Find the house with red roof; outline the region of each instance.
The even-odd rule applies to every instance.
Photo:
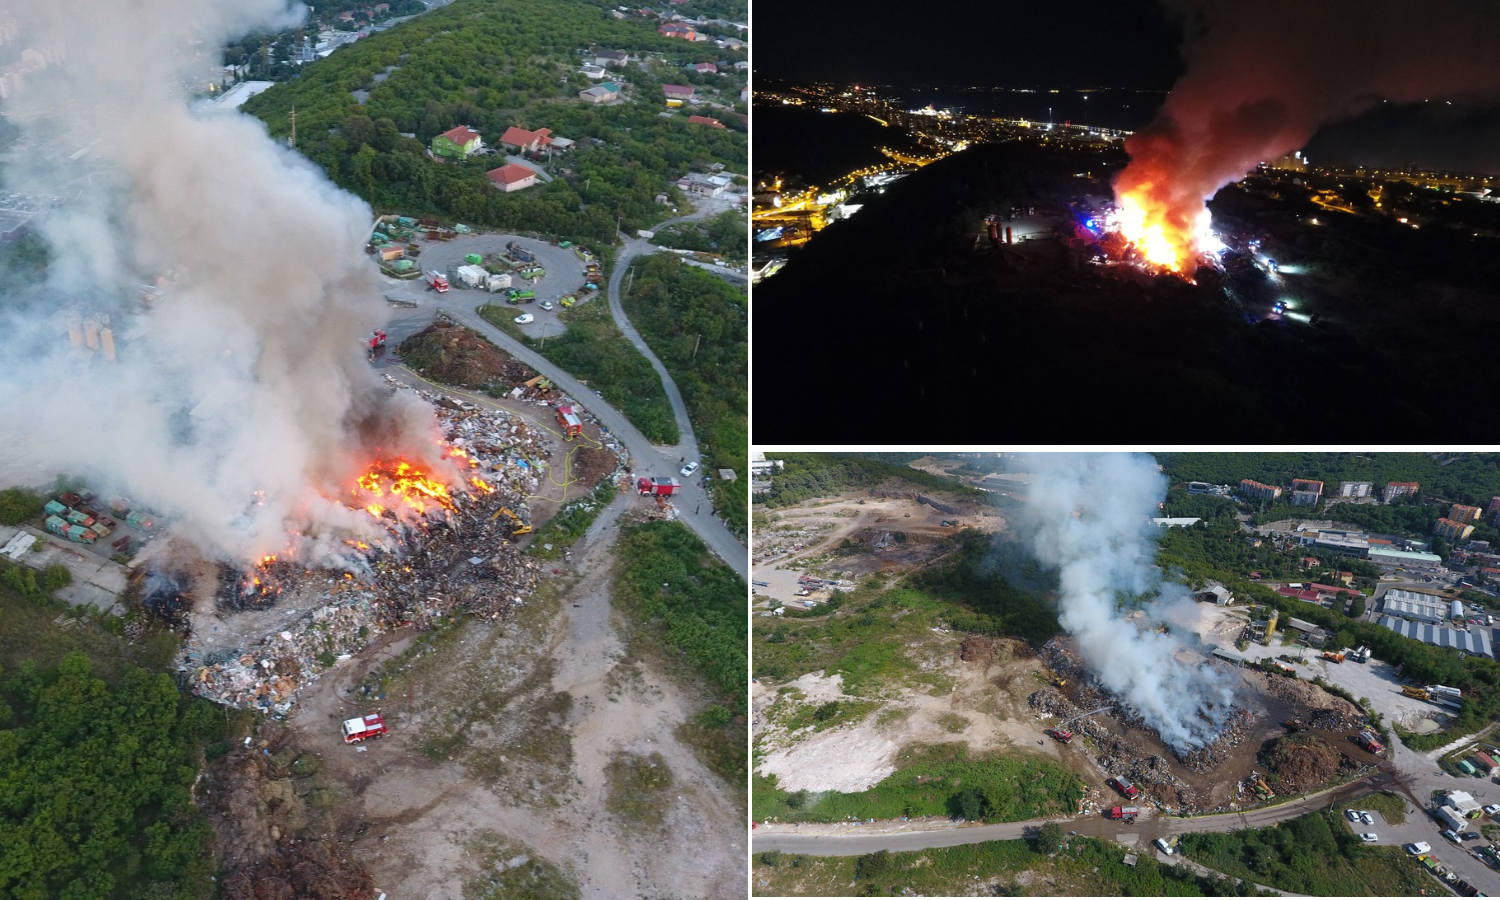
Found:
[[[664,95],[669,99],[690,100],[694,97],[694,88],[690,86],[667,84],[663,86]]]
[[[552,144],[552,132],[546,128],[530,131],[513,125],[505,131],[500,140],[502,146],[510,147],[522,152],[535,152],[545,149]]]
[[[658,30],[661,35],[671,38],[677,38],[692,41],[697,40],[697,34],[692,26],[682,22],[668,22],[662,24]]]
[[[508,193],[530,187],[536,183],[537,174],[534,169],[514,163],[510,163],[486,173],[491,182],[498,188]]]
[[[688,122],[696,124],[703,124],[720,129],[726,128],[723,123],[713,118],[699,115],[693,115],[688,118]]]
[[[481,135],[465,125],[461,125],[434,137],[431,146],[432,153],[437,156],[456,159],[464,159],[481,149],[482,145]]]
[[[714,63],[704,62],[694,64],[690,64],[686,67],[700,74],[714,74],[718,72],[717,67]]]

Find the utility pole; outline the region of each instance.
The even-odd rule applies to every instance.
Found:
[[[290,131],[289,148],[296,149],[296,115],[295,106],[293,106],[290,113]]]
[[[544,321],[543,326],[539,349],[544,349],[547,329],[549,323]]]
[[[627,274],[627,284],[625,290],[619,298],[623,304],[625,296],[628,296],[631,290],[633,283],[633,274],[634,268],[632,265]]]
[[[701,333],[696,336],[695,345],[690,361],[695,360],[699,347],[701,343]]]
[[[620,235],[620,231],[623,219],[623,213],[617,217],[617,225],[616,242],[618,242]]]

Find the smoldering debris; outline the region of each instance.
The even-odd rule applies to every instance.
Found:
[[[139,594],[142,607],[150,614],[160,619],[174,630],[184,630],[187,625],[187,613],[191,610],[192,601],[186,589],[190,579],[185,574],[168,570],[155,570],[137,569],[132,577],[139,580]]]
[[[400,628],[429,629],[454,616],[471,615],[494,621],[507,620],[535,589],[541,564],[520,551],[516,531],[530,521],[529,499],[552,487],[547,458],[552,438],[518,415],[451,402],[436,406],[436,415],[446,448],[468,464],[469,477],[482,479],[483,489],[471,482],[469,491],[454,490],[450,507],[436,507],[423,516],[399,517],[387,509],[374,518],[386,532],[385,540],[348,539],[323,553],[317,566],[308,566],[291,557],[268,559],[246,571],[230,566],[220,576],[219,608],[234,613],[296,602],[310,602],[311,609],[294,623],[242,649],[207,656],[187,647],[178,667],[196,693],[226,704],[284,716],[293,709],[298,691],[387,632]],[[605,445],[618,462],[611,478],[617,482],[630,464],[622,444],[607,438]],[[435,404],[440,395],[399,386]]]

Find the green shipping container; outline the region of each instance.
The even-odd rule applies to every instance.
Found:
[[[397,271],[410,271],[414,266],[414,262],[409,259],[400,259],[391,263],[391,268]]]
[[[1465,760],[1458,763],[1459,768],[1467,774],[1471,775],[1471,776],[1476,774],[1476,769],[1469,763]]]
[[[566,249],[572,246],[571,241],[559,241],[559,248]]]
[[[398,218],[398,224],[409,229],[417,225],[417,220],[413,218],[404,216]]]
[[[44,512],[50,516],[60,516],[65,514],[68,509],[65,505],[55,500],[49,500],[44,507]]]
[[[455,232],[462,234],[467,234],[471,232],[471,229],[467,226],[463,224],[455,224],[454,228]]]
[[[475,265],[480,265],[483,261],[483,257],[478,254],[468,254],[465,256],[465,260],[468,264]]]

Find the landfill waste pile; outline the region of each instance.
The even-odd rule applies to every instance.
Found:
[[[550,382],[540,376],[535,370],[502,351],[480,334],[440,314],[428,327],[404,340],[398,350],[406,365],[416,372],[441,383],[477,390],[499,389],[504,392],[522,389],[521,399],[555,400],[557,394]]]
[[[284,715],[292,711],[298,691],[316,680],[322,672],[357,653],[383,633],[402,627],[431,628],[447,616],[474,615],[492,619],[507,618],[535,588],[539,564],[516,546],[514,531],[531,517],[527,500],[553,489],[546,463],[553,439],[518,415],[456,403],[421,390],[417,392],[434,404],[447,459],[467,469],[462,488],[450,488],[403,462],[376,463],[358,482],[346,503],[366,510],[385,531],[384,539],[345,540],[342,548],[312,564],[299,563],[295,549],[265,559],[249,573],[228,570],[221,575],[218,599],[222,609],[246,610],[296,602],[311,607],[296,623],[235,652],[198,656],[190,641],[178,665],[196,693],[228,705]],[[621,471],[629,464],[622,445],[609,441]]]
[[[1334,748],[1318,736],[1305,732],[1300,732],[1281,737],[1267,744],[1259,756],[1259,760],[1276,778],[1271,784],[1282,794],[1308,792],[1321,788],[1337,775],[1353,773],[1359,767],[1350,756]]]

